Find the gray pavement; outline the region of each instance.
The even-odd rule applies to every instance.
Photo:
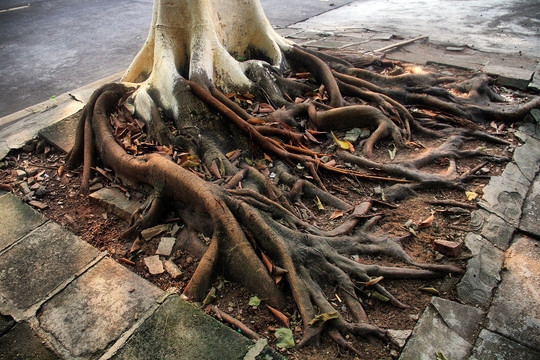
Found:
[[[254,359],[259,355],[266,359],[282,359],[267,347],[264,340],[256,344],[183,300],[177,294],[165,292],[112,260],[54,222],[28,222],[35,214],[34,210],[10,193],[2,193],[0,199],[0,229],[8,226],[4,234],[9,236],[9,243],[5,242],[0,252],[0,353],[0,359],[101,359],[215,359]]]
[[[211,346],[209,340],[234,344],[232,349],[241,359],[250,351],[263,351],[264,343],[249,349],[252,343],[226,327],[197,311],[179,299],[177,295],[163,292],[90,247],[9,194],[0,194],[0,345],[11,349],[22,341],[31,345],[34,353],[54,357],[50,350],[64,358],[153,358],[158,352],[178,355],[173,349],[196,346],[187,358],[197,357],[197,351],[216,351],[205,358],[224,358],[219,346]],[[467,271],[457,286],[458,302],[433,297],[405,346],[400,359],[432,359],[438,351],[449,359],[540,359],[540,288],[539,267],[540,231],[537,225],[540,212],[540,125],[535,122],[516,127],[515,134],[523,145],[514,151],[513,161],[485,187],[479,209],[472,213],[471,230],[464,243],[474,255],[468,262]],[[501,83],[526,88],[538,68],[538,59],[527,55],[492,53],[466,47],[456,50],[431,38],[427,41],[411,44],[385,54],[390,58],[422,64],[435,63],[476,70],[491,70]],[[407,33],[388,29],[373,30],[359,27],[354,22],[314,29],[309,20],[279,31],[295,41],[313,48],[360,50],[374,50],[399,41]],[[17,141],[22,144],[40,130],[38,117],[52,123],[69,115],[70,100],[67,96],[54,107],[43,104],[36,114],[27,110],[0,120],[1,139],[14,135],[17,119],[32,120],[38,128],[24,133]],[[114,322],[103,324],[102,319],[111,305],[115,310]],[[180,319],[199,318],[200,328]],[[90,334],[84,341],[77,340],[81,333]],[[58,251],[65,246],[68,251],[65,258]],[[192,338],[179,336],[192,329]],[[341,10],[332,11],[337,22]],[[178,319],[172,328],[167,319]],[[45,240],[53,246],[42,246]],[[370,1],[358,2],[354,6]]]
[[[15,9],[11,11],[0,12],[0,95],[0,118],[7,115],[44,101],[73,89],[96,81],[126,69],[146,39],[151,18],[153,0],[118,0],[114,1],[102,0],[85,1],[81,0],[26,0],[9,0],[0,2],[0,10]],[[326,1],[312,0],[262,0],[262,4],[272,24],[278,27],[285,27],[353,1],[339,0]]]

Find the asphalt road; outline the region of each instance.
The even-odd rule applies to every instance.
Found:
[[[36,0],[0,0],[0,117],[4,116],[73,89],[126,69],[146,38],[151,19],[153,0]],[[271,23],[275,26],[284,27],[351,2],[353,0],[262,0],[262,4]]]

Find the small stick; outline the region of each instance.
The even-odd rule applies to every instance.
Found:
[[[469,209],[476,209],[476,207],[477,206],[466,203],[454,200],[449,199],[447,200],[434,200],[426,201],[428,204],[435,205],[453,206],[458,207]]]
[[[243,323],[237,319],[220,310],[217,306],[213,305],[211,309],[219,319],[224,321],[232,325],[241,330],[244,335],[250,339],[259,340],[259,335],[248,327]]]
[[[377,52],[382,53],[387,51],[388,50],[407,45],[416,41],[421,40],[428,38],[427,34],[426,36],[422,36],[415,38],[407,40],[391,45],[375,50],[375,52]]]

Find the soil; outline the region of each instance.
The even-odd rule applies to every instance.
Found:
[[[44,216],[60,224],[123,265],[163,289],[176,288],[181,293],[198,265],[198,259],[191,254],[176,250],[171,258],[184,273],[178,280],[173,280],[167,273],[151,275],[144,263],[144,257],[154,255],[160,240],[161,235],[140,244],[140,249],[131,252],[134,243],[121,240],[120,235],[128,226],[128,222],[107,211],[88,197],[79,194],[81,170],[63,171],[64,155],[39,140],[34,140],[24,150],[12,151],[0,164],[0,183],[4,190],[10,190],[25,201],[38,201]],[[466,194],[457,190],[439,189],[421,192],[418,196],[401,202],[394,207],[379,203],[374,204],[371,214],[382,214],[382,220],[377,224],[376,231],[397,236],[411,235],[404,241],[404,248],[415,260],[425,263],[451,263],[464,268],[468,253],[467,248],[456,258],[444,256],[433,249],[433,242],[438,239],[462,242],[467,232],[472,209],[430,205],[427,201],[448,199],[470,204],[474,207],[490,177],[501,173],[505,165],[487,163],[481,170],[482,176],[469,183],[468,190],[479,195],[475,200],[468,199]],[[356,355],[337,345],[327,336],[322,336],[320,344],[303,349],[282,350],[275,347],[274,330],[283,326],[263,302],[257,306],[249,306],[250,299],[256,295],[238,285],[219,277],[214,283],[216,297],[212,304],[241,321],[261,336],[267,338],[271,346],[290,359],[391,359],[399,357],[401,349],[397,345],[374,338],[350,339],[361,354]],[[434,293],[444,298],[457,301],[455,289],[460,277],[447,276],[440,280],[383,280],[384,286],[410,308],[402,310],[372,297],[368,288],[362,291],[365,310],[372,323],[387,329],[412,330]],[[334,195],[345,198],[348,202],[356,204],[371,198],[383,200],[385,183],[363,181],[335,174],[325,174],[324,180],[327,187]],[[114,187],[124,192],[125,196],[143,201],[146,195],[124,184],[106,169],[100,169],[91,183],[96,187]],[[317,218],[317,225],[322,228],[334,228],[344,221],[347,215],[331,220],[334,209],[320,210],[315,203],[305,203]],[[397,150],[395,160],[408,159],[421,153],[425,148],[434,147],[443,141],[419,137],[416,145]],[[288,317],[296,342],[302,337],[302,322],[291,298],[288,306],[280,311]],[[486,153],[510,156],[514,145],[507,146],[471,141],[466,144],[470,150],[481,146]],[[394,147],[391,141],[381,141],[376,146],[373,161],[387,162]],[[492,133],[499,132],[504,139],[515,143],[512,132],[495,124],[481,124],[482,130]],[[352,319],[334,289],[326,289],[328,297],[345,318]],[[362,263],[406,266],[383,256],[362,257]],[[458,161],[458,171],[462,173],[482,163],[481,159],[472,158]],[[429,170],[435,172],[445,169],[449,161],[443,160]],[[182,227],[181,221],[171,214],[168,223]],[[320,146],[326,147],[333,142],[330,138]],[[337,138],[342,138],[345,132],[336,132]],[[426,220],[425,228],[417,225]],[[30,188],[31,193],[25,193],[26,185]],[[17,174],[17,170],[24,170],[25,174]]]

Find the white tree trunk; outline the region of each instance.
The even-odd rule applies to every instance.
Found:
[[[156,102],[173,116],[179,116],[177,100],[174,94],[180,79],[187,78],[205,86],[214,84],[224,91],[247,91],[253,83],[244,75],[248,67],[260,64],[262,60],[249,60],[250,53],[256,53],[273,66],[280,67],[283,63],[282,51],[291,48],[291,43],[276,33],[268,21],[258,0],[154,0],[153,17],[147,40],[121,80],[126,83],[139,83],[140,87],[133,96],[136,112],[144,119],[150,122],[152,105]]]

